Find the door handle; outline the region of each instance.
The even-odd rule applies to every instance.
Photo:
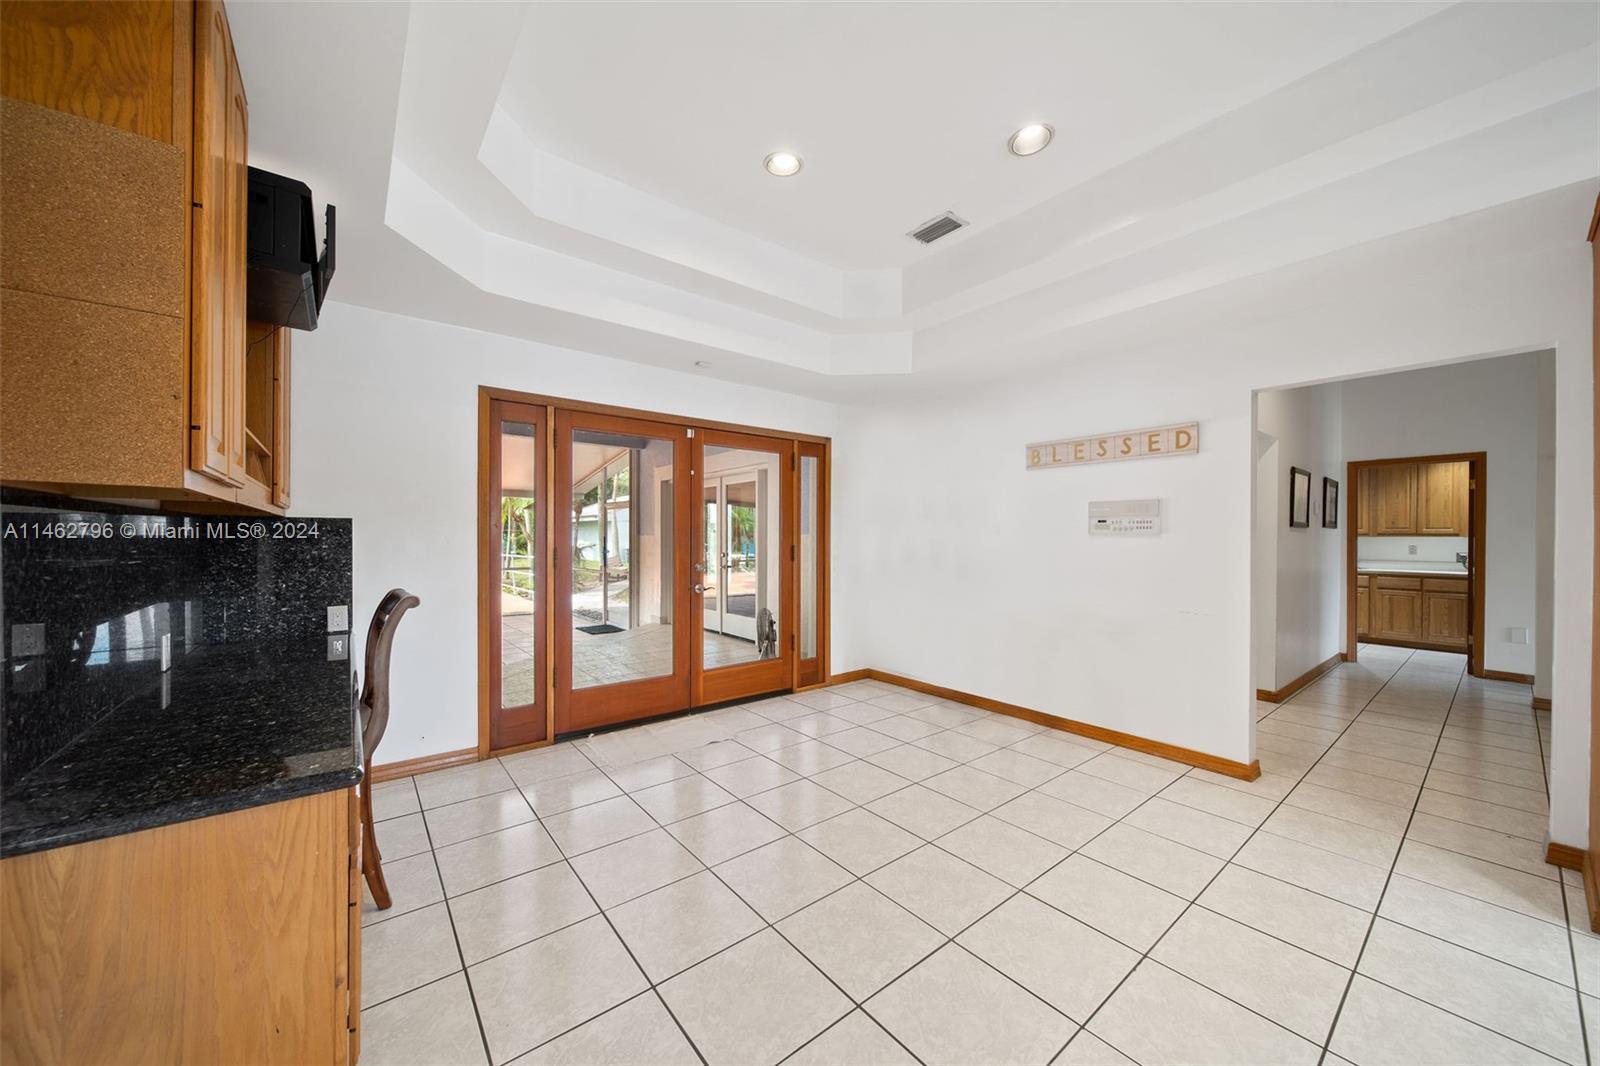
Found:
[[[693,592],[698,595],[703,595],[706,590],[703,584],[696,583],[692,587]]]

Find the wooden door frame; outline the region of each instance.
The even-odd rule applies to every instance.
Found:
[[[497,489],[498,446],[494,412],[496,404],[510,404],[531,409],[537,427],[538,443],[535,459],[535,482],[540,491],[536,509],[540,538],[540,561],[550,560],[554,544],[552,524],[549,520],[553,467],[550,460],[554,431],[553,408],[508,397],[494,397],[480,389],[477,512],[478,556],[478,755],[481,760],[492,753],[505,753],[549,744],[554,736],[554,695],[550,671],[553,637],[549,620],[552,605],[549,580],[541,580],[535,595],[536,628],[535,674],[544,678],[542,697],[545,721],[543,736],[525,743],[493,747],[495,692],[500,673],[495,645],[499,558],[499,503]]]
[[[1468,674],[1477,677],[1485,677],[1484,656],[1485,640],[1486,502],[1487,498],[1486,451],[1352,461],[1346,463],[1347,505],[1345,518],[1346,534],[1346,640],[1342,657],[1346,661],[1356,661],[1358,647],[1356,610],[1357,588],[1357,529],[1363,494],[1360,489],[1359,472],[1375,467],[1408,464],[1470,462],[1469,549],[1473,563],[1469,579],[1472,633],[1468,648]],[[1369,610],[1372,598],[1369,591]]]
[[[793,688],[797,664],[796,621],[798,617],[796,532],[798,525],[794,502],[797,498],[798,456],[795,439],[706,428],[693,434],[692,487],[695,515],[690,542],[690,561],[705,558],[704,523],[701,519],[706,474],[704,460],[707,445],[772,453],[778,455],[779,511],[775,525],[778,536],[779,587],[782,593],[779,616],[779,654],[776,659],[756,660],[706,671],[704,664],[704,595],[695,594],[694,617],[699,620],[692,630],[692,706],[700,707],[748,696]]]
[[[550,460],[556,449],[556,416],[558,411],[604,415],[679,426],[694,432],[718,432],[764,438],[763,448],[785,443],[797,462],[802,447],[820,448],[819,501],[817,679],[804,687],[816,687],[830,683],[831,615],[830,575],[832,439],[826,436],[697,418],[680,414],[590,402],[481,384],[478,388],[478,532],[479,536],[478,625],[478,758],[549,745],[556,737],[554,672],[547,667],[556,660],[555,626],[545,624],[543,643],[547,728],[544,740],[506,748],[491,747],[491,657],[497,653],[488,638],[494,599],[486,594],[485,568],[498,556],[498,545],[488,543],[486,524],[493,521],[487,503],[491,488],[491,402],[503,401],[545,408],[544,485],[547,499],[555,500],[556,464]],[[784,593],[794,617],[780,624],[794,637],[798,608],[798,564],[791,561]],[[786,542],[798,543],[798,475],[790,478],[790,520],[783,525]],[[557,558],[556,522],[545,522],[544,558],[553,562]],[[802,688],[797,643],[784,684],[791,688]],[[698,625],[691,650],[697,675],[701,651]],[[704,706],[691,691],[690,707]],[[550,619],[553,604],[546,602],[544,618]],[[697,511],[697,496],[691,495],[691,507]],[[553,582],[545,580],[545,588],[553,594]],[[692,484],[689,491],[697,494],[700,486]],[[699,618],[698,606],[690,613]]]
[[[794,689],[810,688],[826,684],[829,678],[828,664],[830,657],[827,620],[830,616],[830,591],[829,574],[831,543],[831,442],[799,441],[796,450],[798,462],[803,465],[805,458],[815,458],[819,462],[815,524],[816,553],[816,604],[814,609],[817,616],[816,656],[812,659],[801,659],[798,643],[798,614],[800,590],[800,572],[797,560],[795,580],[796,610]],[[801,479],[797,472],[794,482],[794,542],[798,551],[801,489]]]

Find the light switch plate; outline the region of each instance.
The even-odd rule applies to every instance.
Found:
[[[45,625],[41,623],[13,624],[11,653],[13,657],[27,657],[41,655],[45,653]]]
[[[343,605],[327,606],[327,632],[332,633],[344,633],[350,631],[348,606]]]
[[[1529,629],[1526,627],[1513,627],[1508,629],[1507,633],[1508,643],[1515,645],[1525,645],[1529,643]]]
[[[327,661],[344,661],[349,659],[349,634],[340,633],[338,634],[328,634],[327,639]]]

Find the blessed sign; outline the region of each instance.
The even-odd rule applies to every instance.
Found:
[[[1027,447],[1027,468],[1031,469],[1171,455],[1194,454],[1198,452],[1198,422],[1030,444]]]

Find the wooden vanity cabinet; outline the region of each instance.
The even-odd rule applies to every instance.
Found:
[[[1356,601],[1356,622],[1355,627],[1358,638],[1365,638],[1370,634],[1371,626],[1370,575],[1361,574],[1357,576]]]
[[[0,17],[0,242],[7,248],[0,271],[0,481],[69,494],[151,497],[207,509],[235,505],[282,513],[288,498],[288,369],[266,374],[252,366],[246,308],[249,106],[225,7],[219,0],[6,0]]]

